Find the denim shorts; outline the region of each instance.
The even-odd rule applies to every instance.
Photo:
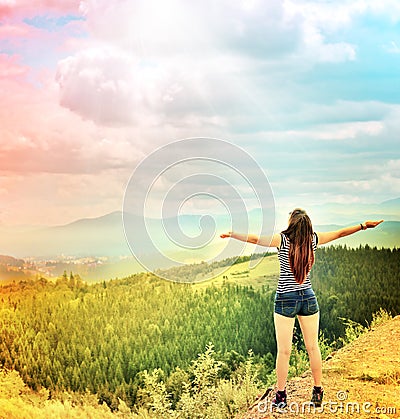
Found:
[[[297,315],[306,316],[312,315],[318,312],[319,308],[318,303],[316,297],[311,287],[307,289],[282,293],[276,293],[275,297],[274,308],[275,313],[279,314],[284,316],[293,318]]]

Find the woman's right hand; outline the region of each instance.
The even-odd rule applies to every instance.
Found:
[[[381,220],[377,221],[368,221],[364,222],[363,226],[364,225],[365,225],[367,229],[368,228],[374,228],[378,225],[384,221],[385,220]]]

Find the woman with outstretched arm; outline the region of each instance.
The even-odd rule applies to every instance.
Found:
[[[298,319],[309,358],[314,384],[311,401],[314,406],[320,407],[323,399],[322,376],[322,361],[318,342],[319,328],[319,306],[310,281],[310,271],[314,263],[314,254],[318,245],[322,245],[332,241],[378,225],[384,221],[368,221],[352,226],[329,232],[314,232],[310,218],[303,209],[295,208],[289,215],[288,226],[286,230],[268,237],[232,232],[221,234],[220,238],[231,238],[268,247],[277,247],[280,266],[280,274],[274,304],[274,319],[277,347],[276,369],[277,379],[277,391],[272,402],[273,406],[282,408],[287,406],[286,384],[292,343],[294,325],[296,314]]]

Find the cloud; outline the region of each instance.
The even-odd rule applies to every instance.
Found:
[[[147,63],[116,47],[92,48],[84,50],[59,62],[56,79],[60,87],[60,104],[85,118],[105,126],[140,126],[144,127],[172,125],[177,128],[203,126],[217,126],[223,124],[224,114],[239,115],[246,111],[247,101],[241,103],[237,99],[246,82],[238,79],[237,75],[231,73],[233,64],[238,72],[243,65],[235,59],[217,59],[205,63],[200,67],[195,63],[186,62],[184,58],[178,62],[169,61],[165,63]]]
[[[303,130],[289,130],[281,132],[270,133],[277,141],[285,139],[285,141],[317,140],[330,140],[328,141],[337,140],[350,140],[362,136],[376,136],[384,130],[384,124],[380,121],[365,121],[361,122],[352,122],[316,125],[309,129]]]
[[[15,55],[0,54],[0,78],[6,78],[10,80],[23,77],[27,75],[29,71],[29,68],[25,66],[20,64],[20,57]]]
[[[285,3],[285,8],[289,14],[300,14],[303,18],[309,24],[329,34],[345,28],[350,28],[354,20],[366,15],[375,16],[382,18],[394,23],[400,19],[400,6],[398,0],[383,0],[378,2],[374,0],[342,0],[333,2],[329,1],[290,0]]]
[[[141,76],[139,64],[128,55],[114,49],[93,49],[83,51],[73,57],[69,57],[59,62],[56,79],[60,87],[60,104],[85,117],[101,124],[130,124],[137,120],[139,115],[142,111],[141,107],[148,99],[144,83],[141,83]]]
[[[294,130],[266,131],[243,135],[234,139],[247,149],[260,162],[272,185],[276,197],[279,202],[292,202],[302,197],[304,203],[314,204],[324,202],[336,202],[347,198],[350,202],[355,196],[361,202],[377,202],[400,196],[399,181],[398,158],[399,106],[380,103],[349,103],[341,102],[330,106],[322,106],[318,121],[331,120],[330,124],[314,123]],[[304,106],[304,116],[318,111],[312,107]],[[348,108],[348,119],[354,122],[341,122],[339,117],[345,114]]]
[[[147,64],[124,51],[115,47],[106,48],[92,48],[84,50],[59,62],[56,76],[56,80],[60,88],[60,104],[81,116],[102,126],[139,126],[148,128],[153,125],[174,124],[180,126],[184,124],[183,116],[188,119],[188,123],[193,124],[192,114],[197,113],[197,118],[209,113],[203,100],[203,96],[208,96],[209,86],[204,86],[205,91],[200,92],[200,87],[205,81],[206,75],[198,76],[180,72],[179,68],[151,64]]]
[[[5,19],[16,16],[25,16],[23,17],[36,16],[42,14],[62,14],[75,12],[78,8],[80,1],[78,0],[41,0],[33,2],[30,0],[0,0],[0,19]]]
[[[12,24],[3,24],[0,28],[0,38],[1,40],[10,39],[17,39],[29,35],[29,29],[28,25]]]
[[[261,1],[234,3],[228,1],[191,3],[175,0],[171,2],[145,1],[111,3],[105,0],[82,0],[80,10],[86,19],[86,27],[92,38],[86,49],[59,62],[57,76],[60,87],[61,104],[76,113],[99,124],[128,126],[139,122],[179,127],[192,125],[197,118],[206,124],[222,126],[233,121],[234,125],[248,115],[255,115],[259,121],[266,116],[276,121],[276,109],[298,102],[298,96],[302,94],[297,85],[282,86],[310,69],[318,62],[337,63],[354,60],[356,56],[356,47],[346,42],[328,42],[317,22],[319,8],[314,19],[309,17],[297,5],[276,0],[266,3]]]
[[[105,125],[133,125],[149,117],[151,124],[190,125],[198,116],[209,118],[210,124],[215,124],[221,112],[241,114],[247,104],[237,106],[240,90],[244,88],[252,94],[251,87],[246,85],[246,71],[252,71],[255,62],[262,60],[270,61],[288,54],[296,48],[299,23],[285,18],[281,1],[270,1],[267,8],[261,4],[249,9],[224,1],[198,4],[179,1],[166,2],[156,1],[119,2],[115,4],[102,0],[81,1],[80,11],[86,16],[88,30],[93,37],[92,46],[59,62],[57,76],[60,87],[62,105],[84,117]]]
[[[82,0],[80,9],[87,19],[89,29],[96,38],[126,48],[145,58],[192,55],[207,59],[206,55],[211,51],[220,50],[228,47],[241,53],[267,58],[272,54],[280,56],[284,53],[293,50],[297,43],[299,24],[295,19],[287,19],[284,13],[283,3],[279,0],[272,0],[267,3],[259,1],[238,3],[223,0],[216,2],[209,0],[199,3],[176,0],[165,2],[158,0],[121,1],[117,3],[111,3],[105,0]]]
[[[209,5],[212,13],[208,12],[204,19],[204,23],[210,19],[215,38],[219,40],[220,45],[244,55],[248,55],[258,60],[272,60],[292,53],[297,50],[302,36],[301,31],[302,19],[298,16],[287,16],[283,1],[271,1],[267,3],[259,1],[236,3],[223,1],[214,6]],[[203,8],[203,12],[208,10]]]
[[[22,0],[20,1],[8,1],[0,3],[0,49],[3,53],[19,55],[23,63],[31,68],[29,78],[39,84],[38,73],[44,69],[54,68],[56,61],[68,51],[72,53],[81,47],[83,37],[85,37],[85,23],[79,13],[79,1],[68,1],[64,0],[58,1],[43,0],[34,2]]]
[[[138,131],[133,128],[127,131],[123,132],[110,128],[106,129],[100,129],[92,123],[84,121],[78,116],[59,106],[57,102],[58,93],[56,84],[47,80],[46,88],[38,88],[25,80],[26,67],[18,63],[18,57],[11,57],[0,55],[0,64],[5,77],[0,78],[0,88],[3,93],[0,97],[0,121],[2,129],[0,140],[0,171],[21,173],[25,174],[34,172],[57,173],[97,173],[110,168],[130,167],[142,157],[143,153],[140,149],[141,141],[146,142],[147,137],[135,142],[138,136]]]

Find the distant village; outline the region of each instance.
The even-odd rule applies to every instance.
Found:
[[[89,269],[93,269],[108,262],[109,258],[105,256],[97,257],[81,257],[61,255],[58,257],[50,259],[43,259],[30,257],[23,259],[19,259],[9,256],[0,255],[0,281],[6,279],[21,279],[21,277],[33,277],[38,275],[42,275],[48,278],[58,277],[64,270],[69,271],[74,271],[77,266]]]

